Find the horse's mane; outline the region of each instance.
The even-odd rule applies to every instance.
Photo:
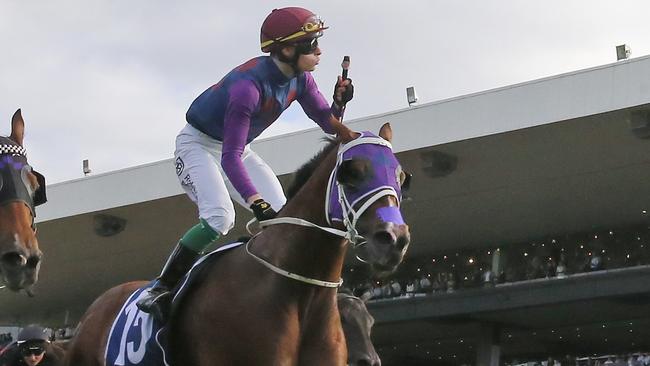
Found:
[[[322,161],[333,149],[337,147],[339,142],[337,139],[331,137],[327,137],[323,139],[329,143],[318,153],[306,163],[298,169],[295,173],[294,179],[287,191],[287,199],[289,200],[296,195],[298,191],[302,188]]]

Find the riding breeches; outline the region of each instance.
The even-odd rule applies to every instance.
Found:
[[[221,167],[222,143],[199,131],[188,123],[179,133],[176,138],[175,163],[177,176],[186,194],[197,204],[200,218],[206,221],[210,227],[222,235],[226,235],[235,224],[235,211],[232,199],[250,211],[249,206],[231,184]],[[276,210],[282,208],[286,201],[280,182],[269,166],[246,144],[241,160],[253,184],[263,198]]]

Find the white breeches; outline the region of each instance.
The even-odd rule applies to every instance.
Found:
[[[239,204],[250,211],[249,206],[234,188],[221,168],[222,143],[199,131],[188,123],[177,135],[174,156],[177,176],[186,194],[198,205],[199,217],[207,221],[211,227],[222,235],[226,235],[235,223],[235,211],[231,198]],[[285,204],[286,200],[280,182],[270,168],[247,144],[241,158],[244,166],[253,184],[263,198],[277,211]]]

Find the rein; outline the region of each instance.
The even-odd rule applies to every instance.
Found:
[[[340,145],[337,154],[337,161],[328,181],[325,205],[325,214],[327,221],[331,226],[333,220],[329,212],[331,192],[335,186],[338,193],[338,201],[343,214],[343,221],[346,231],[330,227],[321,226],[304,219],[291,217],[283,217],[265,220],[258,223],[261,229],[274,225],[285,224],[316,228],[339,237],[352,243],[356,249],[367,241],[358,242],[365,237],[359,235],[356,226],[358,220],[369,207],[378,200],[389,195],[395,196],[399,201],[399,197],[394,188],[387,186],[382,186],[368,192],[359,198],[351,204],[336,177],[336,173],[343,160],[344,153],[356,146],[364,144],[371,144],[385,146],[392,150],[392,144],[380,137],[362,136],[346,144]],[[342,278],[337,282],[325,281],[311,278],[287,271],[274,265],[256,255],[250,251],[249,245],[257,235],[254,235],[245,245],[246,251],[249,255],[272,271],[285,277],[308,284],[328,288],[338,288],[344,283]],[[366,200],[356,211],[353,206],[364,199]],[[257,220],[253,218],[247,225],[250,234],[249,224]],[[358,259],[365,263],[366,262],[357,256]]]

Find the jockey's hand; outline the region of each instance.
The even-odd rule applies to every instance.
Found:
[[[263,199],[257,199],[252,203],[250,207],[252,210],[258,222],[266,220],[275,218],[277,216],[277,212],[272,208],[270,204]]]
[[[343,143],[347,143],[359,137],[361,133],[355,132],[353,131],[346,126],[341,123],[342,124],[338,125],[337,135],[341,140]]]
[[[343,79],[339,75],[334,88],[333,100],[335,104],[340,108],[344,107],[353,97],[354,89],[351,79]]]

